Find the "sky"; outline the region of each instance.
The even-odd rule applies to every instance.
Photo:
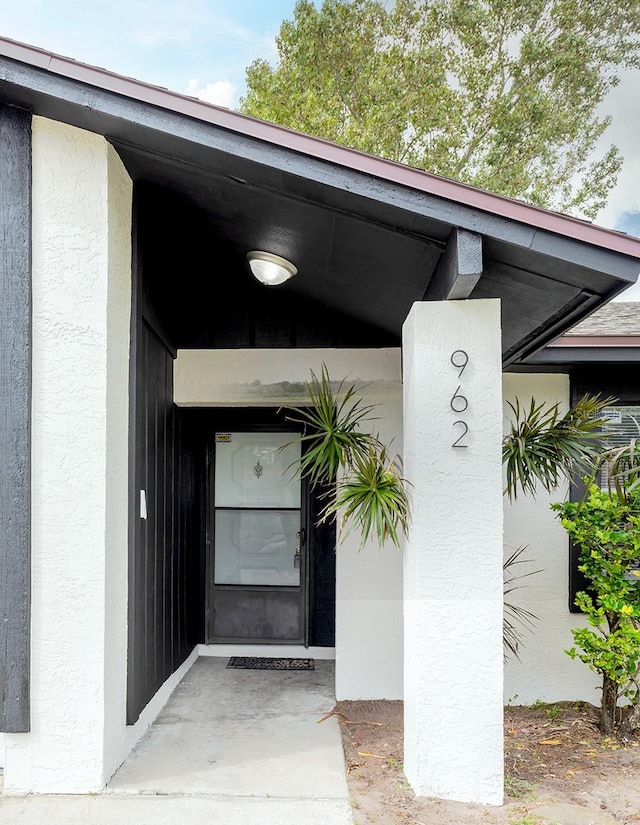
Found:
[[[282,21],[292,17],[296,0],[125,0],[0,0],[0,34],[83,62],[235,109],[245,91],[245,69],[253,59],[263,58],[275,63],[277,56],[275,38]],[[595,223],[640,236],[640,70],[625,75],[603,105],[603,112],[613,117],[602,147],[615,143],[626,159],[616,187],[610,194],[607,207],[598,215]],[[640,300],[639,285],[624,293],[623,300]]]

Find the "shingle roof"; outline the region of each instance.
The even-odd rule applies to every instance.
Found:
[[[565,333],[566,336],[623,336],[640,335],[640,302],[611,302],[601,308],[586,319]]]

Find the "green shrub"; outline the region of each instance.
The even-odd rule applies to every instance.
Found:
[[[579,569],[589,581],[589,590],[577,593],[576,604],[586,615],[589,626],[572,629],[575,646],[565,652],[585,663],[602,678],[602,690],[600,719],[602,731],[609,736],[615,732],[622,738],[626,738],[640,726],[640,581],[637,566],[640,559],[640,489],[630,484],[622,493],[616,490],[604,491],[592,483],[582,501],[552,504],[572,540],[580,549]],[[626,699],[625,707],[619,706]]]

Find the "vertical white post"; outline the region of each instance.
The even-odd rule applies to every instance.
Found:
[[[32,526],[31,732],[6,735],[5,790],[78,793],[100,790],[121,761],[125,722],[127,561],[128,377],[130,302],[131,182],[121,161],[103,137],[39,117],[33,119],[33,237]]]
[[[497,299],[415,303],[403,329],[404,426],[404,473],[412,485],[412,524],[405,550],[404,591],[405,774],[418,795],[499,805],[503,800],[502,506],[501,439],[502,435],[500,303]]]

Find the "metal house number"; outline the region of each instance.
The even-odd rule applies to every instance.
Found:
[[[462,388],[461,382],[456,389],[450,401],[450,407],[452,411],[458,414],[462,414],[467,412],[469,407],[469,402],[465,395],[461,392]],[[465,369],[469,362],[469,357],[466,351],[459,349],[453,352],[450,357],[450,361],[454,368],[458,369],[458,378],[461,379]],[[463,443],[469,431],[468,425],[463,419],[459,419],[453,422],[453,426],[459,432],[458,436],[451,445],[454,448],[467,448],[469,444]]]

